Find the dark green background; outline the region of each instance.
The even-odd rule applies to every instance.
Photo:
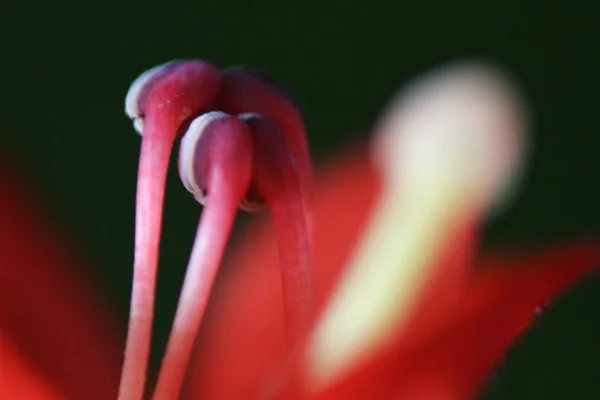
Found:
[[[532,106],[534,129],[532,160],[523,188],[513,207],[486,230],[486,245],[539,245],[577,236],[600,236],[600,208],[598,106],[600,60],[596,41],[598,13],[591,1],[562,6],[512,1],[490,4],[475,2],[404,2],[386,6],[384,1],[305,3],[292,6],[279,2],[265,3],[196,1],[192,6],[165,2],[124,3],[103,13],[80,3],[64,4],[67,11],[51,16],[31,16],[39,6],[31,3],[28,18],[0,15],[0,102],[0,144],[3,154],[21,167],[45,205],[62,224],[68,236],[92,262],[96,278],[124,324],[126,318],[131,275],[135,178],[140,141],[123,112],[125,92],[133,79],[149,67],[176,58],[202,58],[223,66],[243,63],[257,67],[292,91],[303,110],[315,159],[322,160],[350,143],[366,139],[369,128],[390,95],[415,75],[442,62],[466,56],[483,56],[506,66],[519,78]],[[567,294],[544,314],[533,328],[506,357],[482,398],[491,399],[599,398],[600,386],[600,280],[595,277]],[[155,366],[165,340],[200,209],[183,188],[173,168],[167,198],[161,263]],[[176,9],[178,17],[166,15]]]

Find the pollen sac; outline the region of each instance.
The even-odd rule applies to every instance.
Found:
[[[207,153],[206,134],[207,130],[211,124],[229,116],[222,112],[215,111],[204,114],[198,117],[192,121],[187,131],[182,138],[180,148],[178,164],[179,174],[182,181],[186,189],[191,193],[198,202],[204,205],[207,191],[206,173],[207,163],[209,162]]]
[[[144,121],[149,103],[150,98],[154,97],[155,107],[171,111],[175,110],[174,117],[180,123],[190,119],[202,112],[204,107],[216,96],[220,87],[220,74],[217,68],[207,62],[200,60],[176,60],[155,67],[141,74],[131,85],[126,96],[125,105],[125,112],[133,121],[134,127],[137,132],[143,134]]]
[[[253,182],[252,182],[248,191],[245,197],[240,205],[240,208],[246,211],[250,212],[259,210],[266,206],[266,202]],[[251,125],[251,120],[256,118],[261,119],[265,119],[261,115],[254,113],[244,113],[238,115],[238,118],[249,126]],[[269,121],[274,124],[270,119]]]
[[[180,177],[185,187],[199,203],[206,205],[206,198],[210,193],[211,184],[235,184],[231,182],[209,182],[209,172],[211,168],[217,168],[234,170],[242,168],[243,162],[233,156],[223,156],[228,152],[234,154],[236,147],[246,146],[244,153],[252,154],[251,131],[242,120],[235,117],[219,111],[213,111],[202,115],[191,122],[181,141],[178,164]],[[251,186],[247,188],[245,196],[240,204],[240,208],[249,211],[257,210],[263,207],[265,203],[255,190]],[[247,132],[248,138],[247,143],[234,143],[225,137],[226,130],[230,132]],[[249,183],[252,170],[251,163],[237,175],[247,174]]]
[[[177,63],[177,61],[173,61],[154,67],[143,73],[137,78],[134,81],[131,85],[126,96],[125,103],[125,112],[129,118],[133,120],[134,127],[137,132],[142,134],[145,103],[149,93],[156,83],[162,77],[169,73]]]

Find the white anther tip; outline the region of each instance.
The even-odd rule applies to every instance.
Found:
[[[130,86],[125,99],[125,114],[134,121],[134,127],[138,133],[142,134],[144,107],[145,99],[152,88],[156,78],[160,77],[174,61],[166,63],[150,69],[138,76]]]

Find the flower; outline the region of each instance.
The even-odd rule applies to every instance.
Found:
[[[174,121],[190,125],[180,152],[180,172],[187,188],[205,203],[209,217],[201,221],[196,246],[202,249],[214,239],[207,232],[218,236],[217,254],[223,249],[234,214],[223,207],[224,227],[206,223],[219,207],[204,195],[220,190],[211,180],[217,164],[230,173],[229,179],[245,181],[240,187],[256,189],[256,193],[241,191],[225,199],[266,201],[274,220],[263,219],[246,228],[249,233],[236,247],[215,289],[186,378],[183,398],[221,399],[262,398],[350,399],[355,398],[458,399],[470,397],[514,338],[529,326],[539,307],[598,264],[600,250],[596,243],[579,241],[531,251],[500,251],[479,256],[476,251],[482,219],[492,204],[510,188],[520,167],[523,144],[522,122],[513,95],[497,72],[481,65],[459,65],[425,77],[394,102],[375,131],[374,146],[358,146],[323,168],[312,198],[302,183],[287,176],[303,150],[278,137],[277,129],[298,128],[288,119],[276,120],[286,112],[242,117],[241,121],[217,112],[206,113],[198,122],[185,120],[196,113],[188,110]],[[38,209],[11,174],[0,168],[0,358],[0,398],[73,399],[115,398],[117,391],[121,347],[107,313],[95,299],[92,287],[76,273],[78,263],[46,222],[41,224]],[[292,270],[301,276],[314,270],[316,316],[305,320],[303,308],[307,287],[286,280],[286,266],[305,266],[314,268]],[[189,269],[211,257],[209,287],[221,256],[194,250]],[[177,355],[162,370],[186,371],[187,358]],[[247,176],[229,165],[236,160],[245,168],[264,168]],[[152,234],[160,230],[160,215],[153,215],[139,224],[150,222]],[[186,158],[205,160],[201,168],[186,169]],[[160,199],[149,199],[150,211],[160,213],[162,194]],[[195,63],[193,73],[213,72],[209,65]],[[240,146],[211,157],[227,145],[223,136]],[[152,119],[135,100],[132,113]],[[136,252],[155,252],[156,238],[149,236],[150,246]],[[273,175],[264,155],[280,162]],[[296,149],[290,158],[282,157],[286,146]],[[289,331],[290,313],[300,327]],[[165,71],[152,70],[145,83]],[[254,153],[245,153],[251,136]],[[142,86],[137,96],[152,96]],[[153,126],[139,118],[135,126]],[[195,339],[195,327],[185,339]],[[199,292],[206,301],[209,291]],[[292,286],[286,298],[286,283]]]

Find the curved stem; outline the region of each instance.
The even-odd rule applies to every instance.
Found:
[[[278,241],[279,254],[282,271],[282,281],[288,340],[292,346],[308,329],[312,321],[313,313],[313,283],[311,243],[305,208],[297,171],[284,139],[276,125],[267,119],[259,117],[249,117],[246,122],[253,132],[255,145],[254,181],[260,193],[268,204],[273,219]]]
[[[297,190],[295,194],[283,194],[267,202],[272,216],[277,237],[280,262],[282,266],[282,284],[284,300],[284,305],[286,312],[286,327],[288,339],[292,344],[305,333],[311,322],[313,314],[313,288],[312,269],[308,237],[308,231],[303,214],[303,208]]]
[[[234,220],[237,208],[241,200],[236,194],[240,190],[233,190],[227,185],[216,185],[214,191],[206,198],[206,204],[198,228],[194,245],[187,269],[185,280],[179,300],[175,318],[153,398],[157,400],[178,398],[179,393],[197,334],[203,318],[210,294]],[[226,182],[225,178],[219,181]]]
[[[143,397],[146,371],[148,362],[150,345],[154,303],[156,274],[159,254],[159,246],[166,177],[172,145],[172,141],[166,140],[152,132],[154,124],[147,124],[142,140],[138,173],[136,201],[134,268],[130,313],[124,361],[118,399],[123,400],[139,400]]]

